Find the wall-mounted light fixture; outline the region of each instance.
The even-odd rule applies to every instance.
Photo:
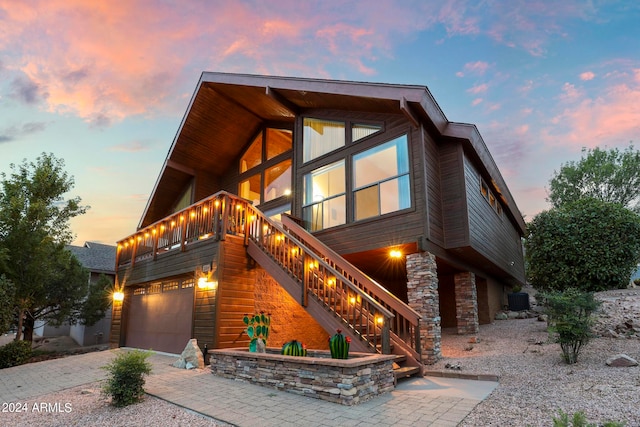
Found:
[[[403,255],[401,251],[397,249],[393,249],[389,252],[389,256],[394,259],[398,259],[402,258]]]
[[[198,288],[202,290],[214,290],[218,288],[217,274],[216,276],[217,269],[213,269],[210,265],[204,265],[202,268],[202,276],[198,280]]]
[[[118,302],[122,302],[124,299],[124,292],[120,291],[114,291],[113,294],[113,300]]]

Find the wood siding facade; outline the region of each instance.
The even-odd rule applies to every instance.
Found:
[[[262,169],[291,158],[291,196],[281,197],[258,207],[265,211],[278,205],[290,207],[293,217],[302,218],[304,177],[312,171],[340,160],[346,160],[346,223],[313,234],[325,244],[354,263],[386,248],[403,246],[413,251],[428,251],[437,256],[442,278],[443,325],[455,322],[450,312],[455,302],[451,275],[459,271],[472,271],[478,278],[481,316],[484,323],[500,305],[505,284],[524,283],[524,268],[521,237],[524,232],[524,222],[475,126],[449,123],[425,87],[369,84],[218,74],[204,74],[192,99],[140,222],[141,229],[168,216],[190,185],[192,204],[222,190],[237,195],[239,184],[248,174],[240,174],[239,160],[258,132],[269,126],[293,130],[293,149],[263,162]],[[123,265],[117,268],[117,285],[126,289],[125,306],[114,305],[111,344],[126,344],[127,299],[134,288],[172,277],[192,277],[195,281],[207,265],[214,269],[218,284],[215,290],[194,289],[193,337],[210,348],[238,347],[248,343],[242,318],[245,313],[252,313],[256,305],[255,295],[256,269],[246,250],[245,242],[237,236],[228,236],[219,241],[211,239],[189,243],[185,250],[173,250],[157,254],[157,258],[136,261],[134,267]],[[411,207],[376,217],[354,221],[352,157],[356,154],[402,136],[408,136]],[[353,143],[347,131],[345,146],[303,163],[303,122],[305,117],[354,123],[377,124],[382,129]],[[499,210],[482,195],[481,186],[483,181],[498,197]],[[403,296],[401,288],[393,293]]]

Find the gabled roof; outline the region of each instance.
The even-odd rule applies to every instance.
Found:
[[[86,268],[92,272],[108,274],[115,274],[116,246],[102,244],[94,242],[85,242],[84,246],[68,246],[67,249],[71,251],[81,263]]]
[[[391,84],[238,74],[203,72],[168,154],[140,222],[140,228],[166,215],[170,197],[155,197],[160,194],[175,195],[174,201],[192,178],[202,171],[211,176],[223,176],[227,169],[240,154],[243,147],[237,140],[248,141],[266,123],[292,124],[298,112],[304,109],[326,109],[380,113],[403,113],[414,126],[422,124],[441,136],[462,139],[477,153],[492,180],[498,187],[518,225],[524,230],[524,222],[485,144],[475,126],[449,122],[426,86]]]

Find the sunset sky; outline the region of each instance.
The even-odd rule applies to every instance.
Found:
[[[0,0],[0,172],[10,172],[9,164],[35,159],[43,151],[64,159],[68,173],[76,179],[72,196],[79,196],[92,209],[71,223],[78,245],[89,240],[112,244],[134,232],[202,70],[421,85],[427,86],[450,121],[472,123],[478,127],[526,220],[547,208],[545,188],[553,172],[564,162],[580,159],[582,147],[624,148],[640,139],[640,1],[535,0],[473,1],[459,0],[293,1],[63,0]]]

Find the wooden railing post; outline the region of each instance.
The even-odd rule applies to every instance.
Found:
[[[133,268],[135,264],[136,251],[137,245],[138,240],[136,235],[135,234],[133,238],[134,242],[132,243],[131,258],[131,265],[130,263],[131,268]]]
[[[154,228],[153,231],[153,260],[155,261],[157,258],[158,248],[159,234],[160,234],[158,230]]]
[[[302,307],[308,307],[308,285],[311,278],[312,273],[310,267],[309,257],[307,255],[305,251],[302,255],[303,269],[302,281],[301,292],[301,299],[300,299]]]
[[[382,353],[385,354],[390,354],[391,352],[390,337],[390,326],[389,321],[391,320],[385,317],[382,329],[381,337],[382,345]]]
[[[230,201],[227,195],[225,194],[222,201],[222,222],[221,227],[220,240],[225,240],[227,232],[229,220],[230,212]]]

